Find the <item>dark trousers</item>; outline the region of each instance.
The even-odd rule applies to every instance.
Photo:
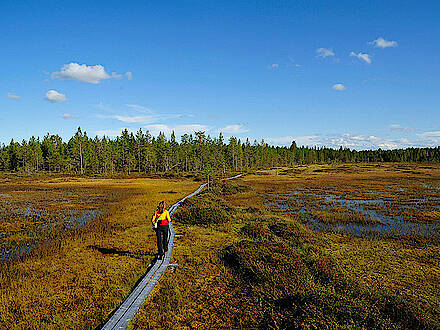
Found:
[[[169,226],[167,225],[158,225],[156,231],[157,238],[157,242],[158,254],[160,255],[164,255],[165,251],[169,250],[168,249],[168,236]]]

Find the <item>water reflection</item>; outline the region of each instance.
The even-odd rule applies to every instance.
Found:
[[[69,209],[53,210],[37,209],[30,206],[19,208],[10,209],[10,216],[12,219],[17,218],[22,218],[37,224],[36,232],[51,231],[55,232],[58,230],[71,230],[83,226],[94,219],[103,215],[103,212],[95,209]],[[0,246],[0,262],[5,261],[12,260],[21,255],[28,253],[41,243],[36,242],[13,245]],[[8,235],[7,233],[0,233],[0,239],[2,239]],[[25,235],[30,233],[23,232]],[[0,220],[10,220],[8,219],[0,219]]]
[[[404,218],[403,216],[389,216],[379,211],[384,206],[388,199],[382,198],[358,199],[347,199],[338,195],[330,194],[318,194],[305,189],[301,189],[283,194],[278,194],[268,193],[264,204],[274,206],[282,210],[282,214],[298,214],[303,215],[306,225],[313,230],[329,232],[342,233],[363,237],[369,237],[412,236],[429,237],[440,236],[440,222],[424,223],[417,223]],[[335,207],[363,213],[367,219],[371,219],[371,223],[344,222],[330,223],[325,223],[310,214],[311,209],[323,211],[334,212]],[[404,208],[409,209],[422,207],[427,200],[426,198],[410,198],[405,200]],[[309,197],[318,198],[318,204],[313,207],[305,201]],[[440,204],[436,206],[440,211]],[[376,197],[377,194],[369,193]]]

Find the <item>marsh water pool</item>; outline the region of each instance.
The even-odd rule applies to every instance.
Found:
[[[356,198],[342,194],[322,194],[302,188],[282,194],[266,193],[264,204],[273,207],[283,214],[301,215],[304,224],[312,230],[348,234],[356,236],[373,238],[377,236],[383,237],[402,236],[440,237],[440,221],[413,221],[414,217],[408,211],[428,208],[435,214],[440,211],[440,196],[432,197],[403,198],[398,204],[403,212],[399,215],[390,215],[388,209],[393,201],[388,197],[382,197],[379,192],[370,190],[366,194],[369,198]],[[324,222],[312,211],[323,212],[337,216],[341,213],[348,213],[345,221]],[[406,192],[406,188],[392,186],[387,189],[397,192]],[[362,222],[350,217],[350,213],[365,216]],[[438,190],[440,187],[434,187],[426,184],[422,184],[424,188]]]
[[[79,189],[71,187],[58,187],[50,189],[46,187],[38,187],[30,185],[2,185],[0,192],[0,262],[13,260],[32,251],[41,245],[55,240],[64,235],[79,228],[104,215],[105,204],[109,200],[105,193],[92,189]]]
[[[22,230],[0,233],[0,239],[4,240],[0,246],[0,262],[12,260],[21,255],[28,253],[41,244],[45,242],[38,237],[46,236],[46,240],[51,238],[47,233],[53,233],[70,230],[80,227],[103,215],[102,211],[95,209],[84,209],[80,210],[74,209],[47,210],[43,209],[38,209],[31,206],[25,206],[9,210],[9,215],[8,219],[0,218],[0,222],[6,222],[12,219],[26,219],[26,221],[32,223],[33,230],[31,231],[27,228],[23,228]],[[21,236],[21,240],[13,240],[6,243],[7,237]]]

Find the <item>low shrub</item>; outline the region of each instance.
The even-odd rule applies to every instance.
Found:
[[[259,208],[251,206],[242,210],[244,211],[242,212],[256,214],[261,214],[262,212]]]
[[[244,192],[251,190],[251,186],[241,184],[236,182],[228,181],[224,181],[219,183],[218,183],[216,187],[215,188],[220,194],[225,195],[231,195]]]
[[[223,204],[219,199],[215,198],[215,195],[211,193],[205,193],[192,199],[188,199],[183,203],[181,205],[173,215],[176,221],[183,224],[205,226],[224,223],[230,221],[232,216],[228,209]]]
[[[261,223],[256,224],[252,223],[253,224],[248,224],[241,228],[241,232],[247,236],[254,239],[267,239],[271,236],[271,232],[270,231],[265,224]]]

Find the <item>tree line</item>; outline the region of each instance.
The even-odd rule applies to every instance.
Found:
[[[359,151],[343,148],[336,149],[325,147],[298,147],[294,140],[289,147],[271,146],[263,140],[250,142],[247,138],[244,142],[232,136],[226,143],[222,134],[214,138],[201,131],[181,136],[180,143],[176,139],[174,131],[169,139],[162,133],[155,137],[140,129],[134,134],[125,129],[115,140],[107,137],[89,137],[79,127],[77,132],[65,143],[60,136],[47,134],[42,139],[33,137],[20,143],[13,140],[7,145],[0,146],[0,171],[49,172],[64,172],[78,174],[108,174],[141,172],[145,173],[170,172],[199,172],[214,171],[221,174],[230,171],[248,171],[272,167],[285,166],[291,167],[295,164],[369,162],[423,162],[440,163],[440,147],[428,148],[412,148],[388,150],[367,150]]]

